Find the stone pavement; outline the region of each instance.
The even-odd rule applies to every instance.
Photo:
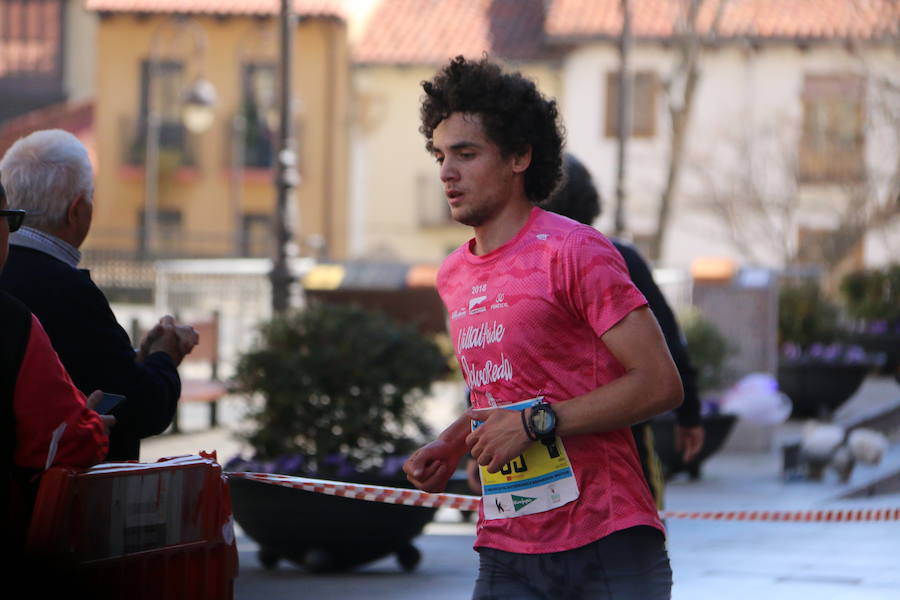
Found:
[[[900,600],[900,522],[822,523],[737,522],[669,520],[668,545],[674,573],[673,599],[786,600]],[[424,556],[418,569],[412,574],[403,573],[390,556],[351,573],[336,575],[311,575],[286,562],[273,571],[264,570],[256,560],[256,543],[237,531],[241,565],[235,595],[238,600],[272,600],[276,598],[347,598],[452,600],[469,598],[477,566],[477,554],[471,550],[475,526],[462,521],[457,512],[443,509],[415,542]],[[900,493],[852,500],[839,498],[845,491],[879,474],[900,468],[900,446],[896,442],[880,466],[856,469],[849,484],[841,484],[831,472],[820,482],[784,482],[780,477],[781,459],[776,440],[796,433],[797,425],[790,422],[776,431],[773,449],[759,452],[724,451],[707,460],[700,481],[676,479],[667,488],[667,509],[688,511],[761,509],[790,510],[845,508],[900,508]],[[141,460],[150,461],[158,457],[216,449],[222,462],[241,448],[228,427],[215,430],[164,436],[144,441]],[[868,381],[845,409],[848,413],[900,400],[900,386],[884,378]],[[240,407],[226,403],[221,412],[224,423],[234,429],[240,421]],[[189,432],[192,422],[203,425],[205,407],[186,407],[200,409],[195,416],[182,414],[182,423]]]
[[[900,599],[900,522],[818,523],[682,521],[670,520],[667,524],[669,531],[669,546],[675,580],[673,599],[711,598],[784,600],[805,598],[855,600]],[[843,488],[837,481],[784,483],[779,480],[780,460],[775,452],[768,455],[722,454],[709,459],[700,482],[673,482],[667,488],[667,506],[674,510],[795,510],[849,508],[900,508],[900,494],[852,500],[838,500],[833,493]]]

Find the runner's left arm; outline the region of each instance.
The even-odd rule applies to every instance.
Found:
[[[616,430],[641,422],[679,406],[684,395],[679,375],[665,344],[661,331],[651,311],[645,306],[630,312],[618,323],[602,335],[601,339],[625,370],[625,374],[609,383],[568,401],[553,405],[558,418],[558,435],[569,435]]]
[[[672,409],[680,404],[683,392],[681,382],[658,325],[650,310],[645,306],[632,311],[600,337],[624,368],[625,374],[612,382],[564,402],[553,403],[553,407],[557,417],[557,435],[562,436],[616,430],[635,424]],[[531,443],[523,427],[521,415],[516,411],[494,410],[485,417],[481,412],[470,409],[467,413],[470,418],[484,419],[483,425],[469,435],[466,441],[474,458],[490,472],[494,472],[522,452]]]

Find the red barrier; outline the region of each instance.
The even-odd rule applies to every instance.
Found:
[[[72,586],[90,591],[92,598],[227,600],[233,598],[233,582],[238,566],[229,491],[215,457],[203,455],[164,459],[156,463],[105,463],[83,472],[60,468],[49,469],[42,478],[27,540],[26,553],[33,564],[46,565],[51,572],[64,566],[61,572],[73,578]]]

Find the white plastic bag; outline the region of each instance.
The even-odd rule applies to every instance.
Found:
[[[727,391],[722,398],[721,409],[723,413],[737,415],[739,418],[755,424],[766,425],[773,425],[783,423],[790,416],[792,409],[792,402],[784,393],[779,391],[776,380],[770,375],[765,373],[754,373],[745,376]]]
[[[853,457],[857,460],[866,464],[875,465],[879,464],[889,445],[887,437],[883,434],[877,431],[868,429],[855,429],[848,435],[847,444],[851,451]]]
[[[801,447],[804,453],[809,458],[822,461],[830,460],[843,442],[845,437],[845,429],[839,425],[827,423],[821,423],[814,421],[809,421],[804,424],[802,432],[802,438]]]

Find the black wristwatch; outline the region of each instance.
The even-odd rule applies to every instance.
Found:
[[[532,406],[532,410],[528,422],[528,428],[535,438],[548,446],[554,443],[556,437],[557,419],[555,412],[550,404],[542,400]]]

